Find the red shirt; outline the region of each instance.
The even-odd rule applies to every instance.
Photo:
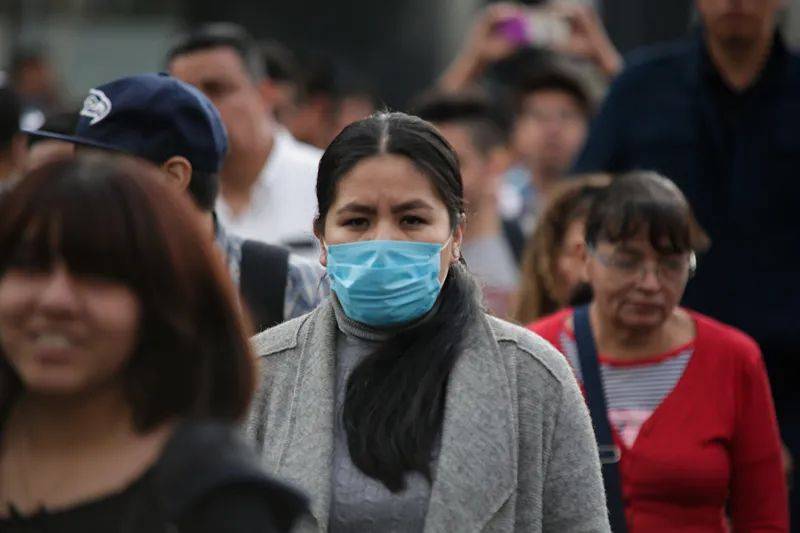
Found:
[[[614,437],[622,451],[620,465],[627,524],[630,533],[658,533],[662,532],[705,533],[728,531],[725,506],[729,501],[732,532],[788,531],[787,491],[782,470],[780,440],[769,386],[758,346],[752,339],[740,331],[697,313],[689,312],[696,325],[695,349],[680,380],[642,426],[632,447],[626,448],[619,437]],[[559,341],[572,310],[567,309],[530,325],[530,329],[546,339],[563,352]]]

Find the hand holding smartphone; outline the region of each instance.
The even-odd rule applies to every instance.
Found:
[[[540,8],[520,8],[519,13],[497,23],[494,30],[505,37],[509,41],[517,46],[530,45],[552,48],[562,47],[570,39],[570,26],[568,21],[558,13],[545,7]]]

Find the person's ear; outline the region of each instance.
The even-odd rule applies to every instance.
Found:
[[[168,183],[181,191],[185,191],[188,189],[192,175],[192,165],[185,157],[179,156],[173,156],[162,164],[161,168],[166,174]]]
[[[465,215],[461,214],[459,223],[457,225],[453,233],[451,249],[451,264],[460,261],[462,255],[463,233],[465,222]]]

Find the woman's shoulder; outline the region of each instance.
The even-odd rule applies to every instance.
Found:
[[[711,350],[728,353],[732,356],[752,360],[759,360],[761,356],[760,349],[756,341],[742,330],[692,310],[685,309],[696,325],[696,334],[695,345],[697,350]]]
[[[506,356],[515,357],[518,363],[524,365],[533,365],[542,369],[544,373],[560,383],[564,380],[574,380],[573,374],[563,355],[552,345],[550,341],[539,334],[527,328],[487,315],[490,326],[502,353]]]
[[[554,343],[564,329],[565,323],[567,319],[574,310],[571,308],[566,308],[541,318],[527,325],[528,329]]]
[[[728,375],[726,369],[739,376],[757,376],[766,373],[760,348],[756,341],[746,333],[736,328],[704,315],[690,310],[686,310],[692,318],[696,326],[696,335],[694,343],[695,354],[712,366],[715,372],[720,372],[724,375]]]
[[[307,509],[307,499],[294,489],[266,474],[261,468],[255,455],[236,429],[227,423],[208,420],[191,420],[180,424],[167,444],[161,457],[152,472],[154,489],[162,508],[170,517],[193,520],[221,502],[228,502],[230,494],[247,495],[247,501],[254,502],[254,508],[247,511],[258,515],[265,513],[275,521],[282,523],[293,520]],[[217,522],[218,527],[226,522]]]
[[[252,347],[257,357],[264,358],[296,348],[301,344],[301,339],[304,331],[320,318],[320,315],[327,311],[332,313],[329,300],[324,300],[315,310],[265,330],[251,338]]]

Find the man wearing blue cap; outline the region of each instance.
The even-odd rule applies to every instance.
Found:
[[[305,313],[316,307],[322,296],[322,269],[314,263],[291,254],[284,248],[235,237],[226,233],[218,222],[213,209],[219,189],[219,173],[228,149],[227,135],[219,114],[211,102],[195,88],[165,74],[145,74],[121,78],[91,90],[84,102],[74,134],[66,135],[41,130],[29,131],[31,135],[68,141],[80,146],[126,154],[147,160],[159,166],[170,183],[191,195],[205,224],[225,254],[229,270],[249,310],[255,326],[260,330]]]

